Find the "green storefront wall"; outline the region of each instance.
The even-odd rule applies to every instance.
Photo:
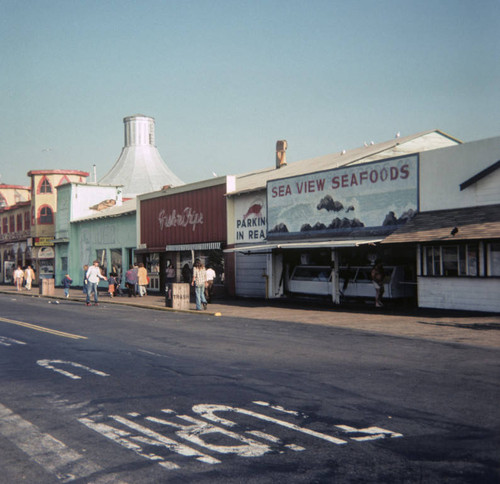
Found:
[[[83,286],[84,265],[91,265],[94,260],[98,260],[106,275],[114,271],[122,274],[122,288],[124,284],[123,275],[133,261],[134,253],[136,246],[136,213],[132,212],[118,216],[93,219],[70,223],[67,232],[67,239],[56,244],[56,265],[55,284],[59,287],[65,274],[69,274],[73,281],[73,287],[79,287]],[[100,287],[107,287],[106,281],[100,281]]]

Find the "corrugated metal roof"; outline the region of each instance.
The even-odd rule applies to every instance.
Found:
[[[265,188],[267,181],[327,170],[349,165],[393,157],[455,145],[461,142],[438,130],[430,130],[408,136],[397,138],[391,140],[346,151],[294,162],[280,168],[271,167],[236,176],[236,188],[229,195]]]
[[[410,221],[383,240],[382,244],[394,243],[443,242],[484,239],[491,238],[500,239],[500,204],[492,205],[426,212],[419,213]]]

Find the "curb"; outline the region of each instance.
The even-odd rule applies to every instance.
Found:
[[[142,309],[148,309],[160,311],[172,312],[190,314],[203,314],[217,317],[221,317],[223,313],[215,312],[194,310],[178,309],[147,304],[138,305],[124,301],[114,301],[106,300],[106,303],[120,305]],[[0,294],[17,295],[25,297],[31,297],[78,302],[86,302],[79,299],[72,297],[67,298],[54,295],[45,295],[26,292],[0,290]]]

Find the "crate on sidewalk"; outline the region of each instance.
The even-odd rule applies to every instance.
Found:
[[[166,285],[165,296],[165,306],[175,309],[186,310],[190,309],[190,285],[186,283],[169,283]]]
[[[55,293],[54,279],[50,278],[46,279],[41,279],[39,283],[39,293],[40,295],[53,296]]]

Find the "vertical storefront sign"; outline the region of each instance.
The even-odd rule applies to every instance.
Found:
[[[261,242],[265,240],[266,236],[266,200],[265,191],[258,194],[244,195],[235,198],[234,205],[235,220],[234,233],[234,240],[236,244],[244,243]]]

